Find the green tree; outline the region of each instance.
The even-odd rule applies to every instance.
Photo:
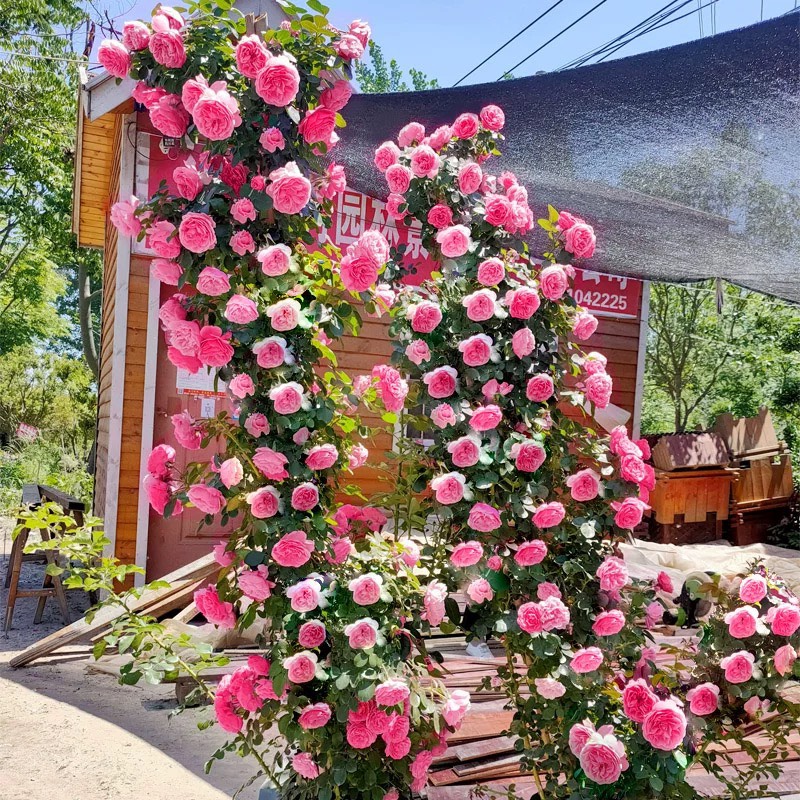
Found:
[[[362,93],[389,93],[409,91],[410,88],[416,91],[439,88],[439,82],[435,79],[429,79],[425,73],[412,68],[408,70],[411,86],[406,82],[403,71],[394,59],[387,61],[380,46],[375,41],[370,41],[368,46],[369,52],[369,61],[364,59],[355,63],[355,75]]]

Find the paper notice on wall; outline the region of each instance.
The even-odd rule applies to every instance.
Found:
[[[226,397],[226,384],[221,380],[217,378],[217,371],[206,367],[201,367],[197,373],[193,374],[182,368],[177,368],[176,385],[178,394],[205,398]]]

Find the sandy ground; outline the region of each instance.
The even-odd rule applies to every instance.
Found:
[[[91,658],[86,647],[78,647],[18,670],[10,669],[7,660],[29,644],[60,628],[63,623],[56,602],[49,598],[41,625],[32,625],[36,599],[22,598],[16,604],[13,627],[6,639],[0,631],[0,797],[4,800],[42,800],[47,797],[81,800],[226,800],[256,771],[252,763],[231,755],[215,763],[210,775],[204,775],[203,764],[225,740],[225,733],[215,726],[200,732],[196,724],[209,716],[209,708],[191,709],[171,718],[168,714],[177,707],[172,686],[120,686],[112,676],[87,673],[85,668]],[[5,610],[6,590],[2,588],[10,545],[10,524],[0,518],[0,612]],[[44,567],[31,563],[23,565],[21,586],[40,586]],[[81,615],[87,604],[82,592],[69,592],[74,619]],[[255,800],[261,780],[241,793],[242,800]]]

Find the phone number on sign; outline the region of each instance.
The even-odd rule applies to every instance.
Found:
[[[634,313],[634,309],[629,309],[629,300],[627,296],[593,290],[574,289],[573,296],[577,304],[582,306],[590,310],[614,312],[626,312],[630,314]]]

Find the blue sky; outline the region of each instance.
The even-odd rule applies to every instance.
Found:
[[[363,18],[371,23],[374,37],[389,58],[395,58],[402,68],[415,67],[438,79],[442,86],[450,86],[499,46],[549,7],[553,0],[375,0],[329,0],[331,22],[343,28],[352,18]],[[558,69],[573,59],[619,35],[666,5],[667,0],[606,0],[602,6],[514,72],[516,77]],[[464,82],[471,83],[492,81],[594,6],[600,0],[563,0],[559,6]],[[665,47],[699,38],[701,33],[697,5],[706,5],[710,0],[690,0],[675,16],[695,10],[690,16],[639,38],[611,57],[615,58]],[[714,5],[702,9],[703,35],[712,33],[712,9],[716,9],[716,31],[721,32],[755,23],[761,18],[762,0],[718,0]],[[112,16],[126,10],[120,20],[147,16],[157,0],[112,0],[108,3]],[[798,5],[797,0],[763,0],[763,16],[767,19],[786,13]]]

